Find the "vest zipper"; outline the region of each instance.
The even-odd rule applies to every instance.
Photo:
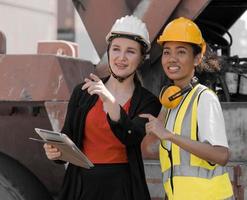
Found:
[[[171,148],[170,152],[169,150],[168,153],[170,159],[171,165],[171,176],[170,181],[172,192],[173,193],[174,193],[174,189],[173,178],[173,166],[172,153],[172,144],[171,142],[171,146],[170,150]],[[178,110],[176,114],[175,121],[176,123],[177,117],[177,116],[181,107],[188,95],[192,90],[188,92],[182,100],[182,101],[179,106]],[[174,129],[175,124],[174,122],[173,131]],[[167,124],[168,119],[166,122]]]
[[[172,153],[172,147],[170,151],[168,151],[169,159],[170,157],[171,167],[171,174],[170,181],[172,192],[173,194],[174,190],[173,179],[173,166]]]

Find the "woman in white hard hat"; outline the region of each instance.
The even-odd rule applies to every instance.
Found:
[[[150,47],[149,36],[145,24],[140,20],[133,16],[126,16],[116,21],[106,38],[108,45],[108,55],[110,76],[102,80],[93,74],[82,83],[75,88],[71,97],[64,126],[62,132],[67,134],[71,138],[93,163],[94,167],[90,169],[85,169],[69,164],[66,173],[61,193],[59,200],[149,200],[150,197],[145,177],[140,145],[145,135],[145,124],[146,120],[138,116],[142,113],[149,113],[157,117],[161,107],[161,104],[155,96],[142,87],[136,73],[137,69],[142,62]],[[45,144],[44,147],[48,158],[52,160],[59,160],[61,152],[49,144]]]
[[[212,70],[216,65],[207,65],[206,62],[210,62],[207,58],[202,61],[202,57],[205,51],[206,46],[200,30],[196,24],[190,20],[182,17],[172,21],[168,24],[159,38],[158,43],[163,47],[162,64],[164,71],[168,77],[174,84],[160,93],[160,100],[163,105],[161,112],[157,118],[149,114],[140,115],[149,119],[146,128],[147,133],[152,133],[159,137],[161,141],[160,150],[160,159],[164,188],[169,200],[202,200],[231,199],[233,194],[230,180],[227,172],[224,166],[228,162],[229,154],[224,121],[221,107],[217,95],[203,85],[199,84],[198,80],[194,77],[196,69],[201,68],[201,70]],[[167,113],[164,111],[168,109]]]

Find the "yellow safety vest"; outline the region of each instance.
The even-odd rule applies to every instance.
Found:
[[[213,165],[206,161],[184,150],[175,144],[171,143],[171,148],[169,151],[166,147],[166,141],[162,141],[160,147],[160,156],[161,168],[163,176],[163,184],[169,200],[220,200],[233,198],[233,193],[231,184],[226,168],[218,165]],[[199,95],[208,88],[198,84],[195,88],[192,89],[186,97],[185,97],[178,110],[173,129],[174,133],[191,139],[197,141],[197,110]],[[165,126],[168,119],[170,111],[169,110],[165,122]]]

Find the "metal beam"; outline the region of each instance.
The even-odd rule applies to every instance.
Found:
[[[153,41],[156,37],[160,30],[167,21],[174,10],[181,1],[182,0],[172,0],[174,1],[166,0],[154,0],[156,1],[148,0],[144,0],[139,3],[139,4],[136,9],[135,8],[134,15],[135,15],[142,19],[147,25],[149,32],[150,36],[150,40]]]
[[[105,37],[109,31],[115,20],[116,19],[122,16],[124,16],[131,13],[130,10],[126,4],[126,1],[122,0],[106,0],[102,1],[96,0],[73,0],[73,2],[84,24],[93,43],[95,48],[101,58],[104,53],[106,49],[106,44]]]
[[[171,17],[171,19],[172,19],[183,16],[193,20],[197,18],[197,17],[205,8],[212,0],[196,0],[198,1],[192,0],[182,0],[180,4],[177,7]]]

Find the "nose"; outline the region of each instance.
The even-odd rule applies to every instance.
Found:
[[[119,59],[121,60],[125,60],[126,59],[126,55],[124,51],[121,51],[119,54]]]
[[[177,62],[177,58],[176,54],[172,53],[171,53],[168,58],[168,62]]]

